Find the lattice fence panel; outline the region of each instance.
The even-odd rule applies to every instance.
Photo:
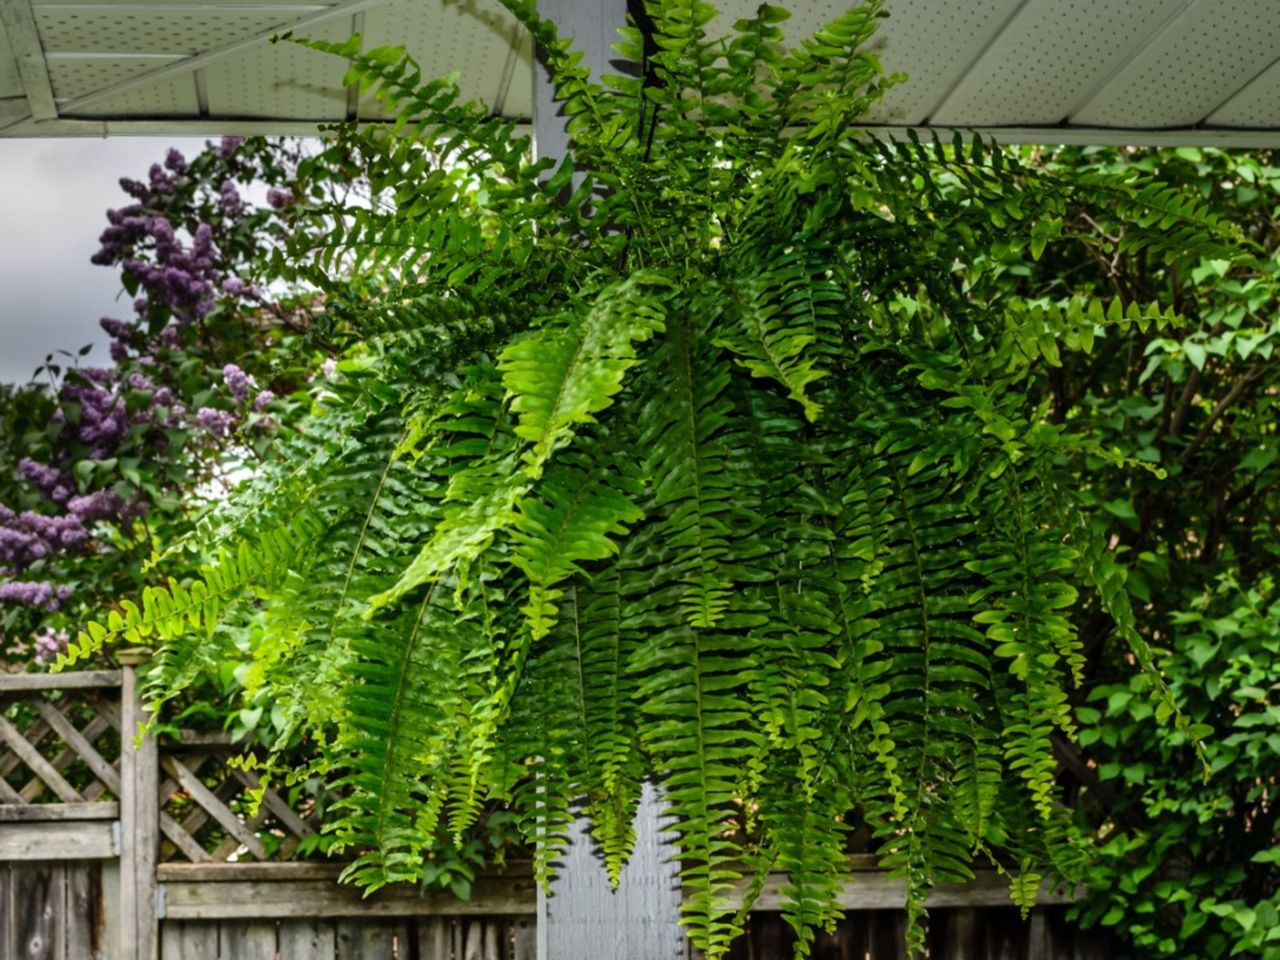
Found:
[[[304,840],[315,836],[320,826],[319,806],[307,795],[290,796],[273,786],[264,788],[257,774],[231,761],[242,752],[226,743],[174,744],[161,748],[160,823],[162,838],[161,861],[220,862],[287,860],[293,857]],[[256,802],[257,792],[261,791],[261,802]]]
[[[22,819],[40,812],[18,809],[45,805],[117,802],[120,792],[120,714],[118,689],[101,689],[40,689],[0,694],[0,819]]]

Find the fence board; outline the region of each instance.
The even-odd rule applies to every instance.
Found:
[[[161,940],[161,960],[219,960],[219,949],[218,924],[214,922],[193,922],[167,921],[162,925]]]
[[[337,955],[346,960],[394,960],[397,944],[408,944],[408,923],[387,920],[379,922],[351,921],[350,938],[346,946],[350,953],[344,954],[340,948]]]
[[[62,864],[36,864],[10,865],[11,892],[16,895],[13,912],[12,943],[8,956],[25,960],[64,960],[65,873]]]
[[[46,860],[86,860],[115,857],[118,852],[116,823],[111,821],[0,823],[0,860],[19,861]]]
[[[278,947],[280,960],[314,960],[319,957],[328,960],[334,957],[336,950],[336,936],[333,922],[318,920],[288,920],[280,922],[278,930]]]
[[[0,693],[36,691],[120,687],[122,680],[122,670],[107,670],[105,671],[82,671],[57,674],[41,673],[0,674]]]
[[[107,956],[107,934],[101,864],[97,863],[67,863],[65,867],[66,886],[65,935],[67,960],[104,960]]]
[[[276,960],[276,924],[272,921],[252,921],[248,922],[225,923],[219,925],[219,940],[220,944],[219,957],[223,960]]]
[[[113,820],[119,817],[119,806],[117,802],[109,801],[96,802],[45,804],[0,804],[0,823],[19,822],[32,822],[98,820]]]
[[[536,904],[532,879],[480,878],[474,883],[471,901],[461,901],[447,893],[419,893],[416,887],[386,888],[366,898],[358,888],[322,880],[286,882],[256,881],[216,882],[166,882],[163,886],[167,918],[186,919],[372,917],[511,915],[533,915]]]
[[[453,960],[452,931],[453,922],[447,918],[434,917],[430,918],[423,917],[416,921],[416,931],[411,931],[411,935],[416,935],[419,960]]]
[[[535,960],[536,956],[537,930],[536,924],[533,920],[525,918],[518,918],[512,922],[512,929],[511,960]]]

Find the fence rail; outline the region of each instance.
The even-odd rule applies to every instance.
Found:
[[[235,746],[223,735],[184,733],[160,745],[151,736],[132,742],[145,717],[133,666],[58,675],[0,675],[0,960],[535,960],[545,911],[527,866],[475,879],[469,901],[406,886],[385,888],[369,897],[336,881],[342,865],[290,861],[298,846],[319,828],[315,805],[267,788],[256,811],[248,802],[248,792],[263,788],[255,774],[226,763]],[[944,960],[1097,960],[1112,955],[1105,942],[1081,935],[1062,920],[1063,892],[1042,888],[1041,906],[1026,924],[1009,907],[1007,880],[984,870],[969,885],[936,887],[928,904],[934,912],[930,956]],[[849,913],[835,933],[818,937],[814,959],[907,960],[902,954],[905,888],[866,857],[854,857],[839,900]],[[785,877],[769,877],[750,915],[748,932],[734,948],[733,960],[782,960],[791,956],[794,936],[779,914]]]

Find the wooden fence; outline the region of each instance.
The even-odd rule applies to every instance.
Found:
[[[290,859],[319,826],[314,801],[267,789],[256,810],[247,795],[262,786],[255,775],[226,763],[234,747],[221,736],[186,734],[164,742],[132,740],[144,716],[132,668],[58,675],[0,674],[0,960],[446,960],[536,960],[539,926],[549,915],[526,870],[476,879],[470,900],[389,887],[368,898],[336,881],[341,866]],[[1080,934],[1063,921],[1060,897],[1053,896],[1024,923],[1010,907],[1004,879],[983,873],[971,885],[934,891],[930,956],[942,960],[1096,960],[1114,955],[1106,943]],[[841,900],[850,912],[838,931],[818,938],[816,960],[902,960],[903,886],[874,868],[869,858],[856,858]],[[781,877],[766,884],[746,934],[735,947],[733,960],[780,960],[791,957],[792,934],[779,916]]]

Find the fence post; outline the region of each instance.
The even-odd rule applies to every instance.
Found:
[[[154,734],[137,739],[140,728],[148,717],[138,685],[136,668],[146,657],[125,652],[121,657],[123,672],[121,695],[121,776],[120,814],[121,836],[120,872],[120,907],[121,955],[128,960],[158,960],[158,930],[156,868],[158,841],[158,754]]]

